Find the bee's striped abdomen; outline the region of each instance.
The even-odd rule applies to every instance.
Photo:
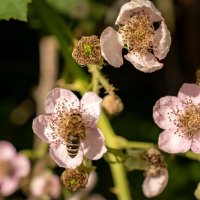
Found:
[[[80,139],[79,134],[70,134],[67,138],[66,144],[68,155],[72,158],[76,157],[77,153],[78,154],[80,143]]]

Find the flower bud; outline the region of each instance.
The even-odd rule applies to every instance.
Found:
[[[113,116],[119,114],[121,111],[122,113],[123,107],[124,109],[123,103],[118,95],[117,95],[113,93],[106,95],[103,99],[102,105],[105,110],[107,113],[108,114],[111,116]]]
[[[158,175],[154,176],[152,176],[152,174],[147,171],[145,179],[142,185],[143,192],[145,196],[149,198],[157,196],[161,193],[162,193],[166,186],[168,182],[168,172],[166,168],[162,168]]]
[[[73,192],[78,190],[82,188],[85,188],[88,181],[88,174],[84,172],[84,171],[77,168],[75,169],[67,169],[63,172],[61,176],[61,180],[64,185],[68,190],[73,191]]]
[[[100,42],[97,36],[93,35],[91,36],[83,37],[78,41],[73,50],[72,55],[72,56],[76,61],[79,65],[95,64],[99,62],[101,58],[101,55]]]
[[[147,150],[143,157],[146,162],[147,168],[145,174],[145,179],[142,185],[143,192],[145,196],[149,198],[152,197],[159,195],[165,188],[168,182],[168,172],[164,162],[164,160],[161,154],[157,149],[151,148]]]

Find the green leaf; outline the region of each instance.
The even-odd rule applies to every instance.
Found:
[[[30,0],[0,0],[0,20],[4,19],[7,20],[11,19],[15,19],[23,21],[27,21],[27,5],[32,1]]]

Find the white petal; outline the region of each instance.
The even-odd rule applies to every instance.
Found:
[[[30,171],[30,163],[27,157],[23,155],[19,154],[18,154],[15,159],[14,161],[13,159],[13,164],[15,171],[15,176],[20,177],[18,178],[24,177],[28,175]]]
[[[192,141],[185,136],[184,133],[175,133],[175,130],[164,130],[159,136],[158,144],[159,148],[166,152],[171,153],[184,153],[188,151],[190,149]]]
[[[8,196],[14,193],[19,187],[19,180],[18,178],[10,177],[5,177],[1,183],[0,192],[3,196]]]
[[[111,65],[115,67],[121,67],[119,66],[123,65],[122,50],[122,42],[120,38],[120,35],[111,27],[107,27],[102,33],[100,39],[100,43],[101,51],[102,55],[107,62]]]
[[[85,124],[85,126],[90,126],[95,127],[97,124],[98,120],[100,116],[101,108],[101,104],[102,100],[98,95],[93,92],[89,92],[85,93],[81,100],[80,104],[81,104],[80,110],[82,114],[83,119]]]
[[[129,62],[131,62],[134,66],[134,67],[141,71],[146,73],[150,73],[162,68],[163,66],[163,64],[159,62],[158,61],[156,57],[152,54],[148,52],[145,53],[147,54],[141,54],[138,52],[131,52],[124,56]]]
[[[73,109],[78,109],[79,107],[79,100],[74,93],[69,90],[64,89],[60,88],[56,88],[49,92],[45,100],[44,105],[46,113],[50,114],[51,113],[56,113],[59,111],[66,110],[69,112]]]
[[[1,141],[0,144],[0,160],[11,160],[15,158],[16,154],[16,150],[14,146],[9,142],[5,141]]]
[[[55,144],[51,144],[50,147],[50,154],[53,160],[61,167],[66,168],[70,168],[74,169],[82,163],[83,157],[82,149],[80,148],[78,153],[76,157],[72,158],[69,156],[67,150],[66,145],[61,144],[57,145]]]
[[[174,122],[179,120],[179,116],[178,116],[174,113],[184,114],[184,108],[182,107],[182,103],[179,98],[172,96],[167,96],[160,98],[155,104],[155,105],[153,108],[153,118],[155,122],[160,128],[165,129],[176,129],[177,127],[176,123],[174,123]]]
[[[32,128],[34,133],[40,138],[44,141],[50,143],[54,140],[53,135],[53,131],[51,127],[50,128],[51,119],[52,121],[51,116],[45,115],[40,115],[33,120]]]
[[[157,45],[153,47],[153,51],[155,56],[160,59],[161,59],[165,58],[169,50],[171,43],[171,38],[169,30],[168,30],[166,25],[164,21],[162,21],[159,28],[157,29],[155,33],[154,38],[155,39],[154,44],[156,44]]]
[[[142,185],[143,192],[145,196],[149,198],[154,197],[160,194],[165,188],[168,182],[168,171],[166,170],[164,170],[162,175],[153,177],[154,176],[147,175]]]
[[[150,17],[152,21],[153,22],[157,22],[163,20],[161,14],[154,5],[153,3],[147,0],[134,0],[124,4],[121,8],[118,16],[115,23],[116,25],[125,24],[130,17],[134,12],[139,12],[137,11],[144,10],[146,12],[148,12]]]
[[[183,101],[188,101],[189,99],[193,101],[191,102],[195,105],[199,106],[200,102],[200,87],[198,85],[194,84],[192,84],[184,83],[181,87],[178,93],[178,98],[179,98]]]
[[[88,159],[95,160],[99,159],[106,153],[107,149],[105,145],[105,140],[103,135],[99,129],[93,128],[91,128],[86,130],[86,139],[81,142],[82,144],[82,148],[84,152],[84,154]]]
[[[200,154],[200,131],[198,131],[195,135],[192,141],[191,150],[195,153]]]

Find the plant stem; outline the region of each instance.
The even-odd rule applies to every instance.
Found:
[[[110,163],[111,172],[114,180],[115,186],[114,191],[118,198],[118,200],[131,200],[131,196],[128,183],[127,180],[126,173],[124,167],[121,163],[117,163],[113,164]],[[102,131],[103,131],[105,138],[107,146],[110,146],[108,147],[119,149],[119,147],[115,139],[116,136],[105,114],[102,112],[99,122],[99,126]],[[110,160],[113,160],[113,156],[112,154],[108,154]]]
[[[158,146],[153,143],[143,142],[133,141],[129,141],[126,139],[120,136],[116,136],[116,141],[118,145],[121,149],[131,149],[129,148],[136,149],[147,149],[151,147],[158,148],[156,147]]]
[[[99,69],[99,66],[94,64],[92,65],[88,65],[89,71],[93,74],[94,78],[95,76],[97,80],[98,78],[98,80],[107,92],[108,93],[114,90],[114,88],[105,77],[101,72]]]

